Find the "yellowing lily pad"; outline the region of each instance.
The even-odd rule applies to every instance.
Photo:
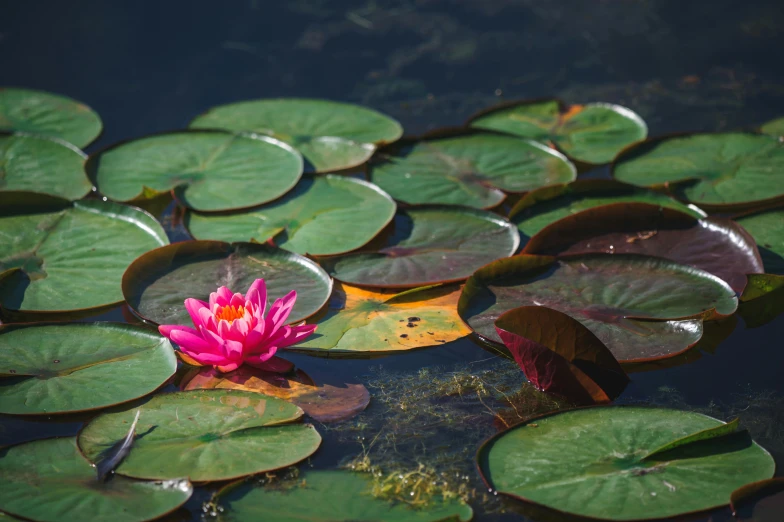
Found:
[[[259,393],[288,401],[302,408],[305,413],[317,421],[325,423],[347,420],[357,415],[369,405],[370,395],[366,387],[356,383],[346,383],[336,386],[325,384],[318,385],[311,377],[301,370],[289,374],[274,373],[244,365],[232,372],[222,373],[210,368],[193,369],[183,379],[180,386],[184,391],[207,389],[239,390]]]
[[[317,331],[305,341],[291,348],[296,351],[339,357],[361,356],[370,354],[379,355],[443,344],[467,336],[470,332],[457,314],[456,307],[461,287],[454,285],[421,288],[400,293],[393,290],[370,290],[336,282],[326,315],[310,320],[318,325]]]

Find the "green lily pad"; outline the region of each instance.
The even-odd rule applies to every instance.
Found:
[[[246,133],[237,134],[221,131],[182,131],[155,135],[115,145],[90,158],[87,167],[100,192],[111,199],[125,202],[140,199],[149,199],[173,189],[179,201],[189,208],[202,211],[219,211],[246,208],[271,201],[285,194],[297,184],[303,172],[302,156],[289,146],[273,138]]]
[[[458,305],[458,313],[476,333],[492,342],[502,342],[494,327],[495,320],[506,311],[522,306],[545,306],[565,313],[583,324],[606,345],[620,362],[637,362],[669,357],[685,351],[696,343],[702,335],[701,318],[731,315],[738,308],[735,293],[724,281],[704,271],[659,258],[625,254],[589,254],[556,259],[551,257],[524,255],[496,261],[478,270],[466,283]]]
[[[102,123],[98,115],[86,105],[64,96],[35,90],[11,88],[0,88],[0,130],[23,131],[61,139],[79,148],[84,148],[97,138],[102,130]]]
[[[748,231],[757,243],[766,273],[784,275],[784,206],[754,213],[736,218],[735,221]]]
[[[344,357],[388,354],[400,351],[439,345],[456,340],[470,334],[470,330],[465,326],[456,312],[456,306],[460,293],[459,285],[440,286],[409,290],[398,293],[393,290],[371,290],[337,283],[330,299],[328,310],[324,316],[310,319],[319,325],[317,331],[308,338],[290,349],[317,355]]]
[[[677,439],[723,425],[721,421],[696,413],[668,409],[625,407],[594,407],[551,414],[522,423],[493,437],[480,450],[478,456],[480,469],[487,482],[500,492],[518,499],[546,506],[561,512],[605,520],[643,520],[665,518],[710,509],[728,504],[732,492],[740,486],[773,476],[775,464],[769,453],[752,441],[745,431],[687,443],[644,459],[650,452]]]
[[[616,180],[640,186],[659,186],[667,184],[680,199],[694,203],[708,209],[718,209],[756,204],[784,196],[784,143],[771,136],[747,133],[716,133],[712,134],[695,134],[662,138],[641,143],[625,151],[617,159],[613,166],[613,174]]]
[[[775,136],[780,137],[784,136],[784,117],[772,120],[764,124],[760,127],[760,131],[766,134]]]
[[[173,349],[168,340],[146,329],[122,324],[102,323],[40,324],[29,325],[8,325],[0,327],[0,414],[45,414],[84,411],[108,407],[135,399],[153,392],[175,374],[177,364]]]
[[[244,101],[215,107],[194,119],[190,124],[190,128],[223,129],[234,131],[249,131],[270,136],[285,142],[299,150],[306,160],[306,170],[310,172],[325,172],[345,169],[359,165],[368,160],[375,150],[375,146],[396,141],[402,134],[402,128],[399,123],[391,118],[373,110],[352,104],[314,99],[280,98]]]
[[[189,212],[185,218],[185,225],[195,238],[229,241],[249,241],[264,242],[271,239],[280,247],[299,254],[330,255],[345,253],[361,247],[374,238],[393,218],[396,208],[394,201],[376,186],[360,180],[342,176],[304,177],[295,188],[279,200],[248,211],[223,215],[214,215]]]
[[[707,217],[704,212],[693,206],[688,206],[664,194],[610,180],[589,179],[591,180],[578,180],[569,184],[543,188],[525,194],[509,213],[510,218],[517,226],[524,241],[554,222],[587,209],[614,203],[648,203],[678,210],[698,218]]]
[[[269,245],[250,243],[228,243],[213,241],[188,241],[173,244],[151,251],[135,260],[124,274],[122,287],[125,299],[134,312],[144,319],[159,324],[190,325],[191,319],[183,304],[185,299],[190,297],[208,301],[209,294],[224,285],[234,292],[244,293],[257,278],[265,279],[270,304],[293,290],[297,290],[297,300],[287,322],[297,323],[315,313],[328,301],[332,288],[332,280],[318,264],[304,257]]]
[[[469,122],[471,127],[498,131],[555,145],[569,157],[578,161],[591,164],[601,164],[611,162],[620,151],[632,143],[645,139],[647,135],[647,125],[637,114],[625,107],[606,103],[593,103],[567,106],[558,100],[547,99],[520,102],[489,109],[471,118]]]
[[[184,480],[161,482],[140,481],[116,476],[105,482],[98,482],[95,469],[78,451],[75,437],[40,440],[6,448],[0,450],[0,480],[4,486],[0,490],[0,509],[17,516],[44,522],[81,522],[87,520],[112,520],[118,522],[141,522],[158,518],[176,509],[187,501],[192,493],[192,485]]]
[[[645,203],[629,203],[623,202],[591,208],[566,217],[547,226],[531,238],[523,250],[524,254],[551,255],[555,256],[587,253],[628,254],[640,254],[660,257],[698,268],[722,278],[740,295],[746,285],[748,275],[764,272],[759,252],[753,239],[744,229],[730,219],[713,217],[698,219],[679,211]]]
[[[514,225],[492,213],[483,210],[445,206],[423,206],[398,211],[394,221],[394,233],[386,239],[385,246],[373,252],[351,254],[322,259],[321,263],[330,275],[343,282],[354,285],[387,288],[409,288],[438,283],[459,281],[468,277],[478,268],[491,261],[512,255],[519,245],[519,236]]]
[[[505,197],[504,191],[520,193],[559,183],[567,183],[576,179],[576,168],[559,153],[536,142],[496,134],[474,133],[434,138],[406,143],[388,148],[378,154],[370,166],[371,180],[397,200],[412,204],[446,204],[463,205],[478,208],[491,208],[502,202]]]
[[[122,301],[121,280],[124,270],[136,257],[149,250],[168,243],[167,237],[161,226],[152,216],[136,208],[98,200],[68,201],[50,196],[19,192],[0,192],[0,301],[4,309],[27,312],[48,312],[82,310],[111,305]]]
[[[92,185],[85,173],[84,166],[87,156],[71,144],[58,140],[23,133],[7,134],[0,131],[0,191],[29,191],[54,195],[70,200],[79,200],[91,191]]]
[[[303,417],[303,411],[297,406],[283,400],[253,392],[230,390],[201,390],[156,395],[142,406],[132,450],[115,471],[119,474],[137,478],[166,480],[185,476],[196,482],[225,480],[282,468],[300,462],[315,452],[320,445],[321,437],[312,426],[295,422]],[[103,452],[125,436],[136,414],[136,406],[100,415],[86,425],[78,436],[79,448],[88,459],[95,462]]]
[[[281,522],[300,522],[304,520],[315,522],[349,521],[356,522],[447,522],[466,522],[472,519],[473,513],[469,506],[455,499],[447,500],[435,499],[425,508],[417,509],[403,503],[390,501],[372,496],[372,482],[371,475],[340,470],[309,471],[299,476],[303,479],[288,487],[261,487],[248,483],[230,485],[218,493],[217,502],[225,508],[220,518],[228,522],[255,520],[273,520]]]

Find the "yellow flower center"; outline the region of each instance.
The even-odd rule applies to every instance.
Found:
[[[225,306],[221,307],[215,315],[216,321],[225,320],[230,324],[235,320],[244,317],[245,310],[243,306],[240,306],[236,308],[233,306]]]

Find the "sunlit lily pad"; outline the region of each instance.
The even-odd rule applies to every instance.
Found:
[[[772,120],[762,125],[760,129],[763,133],[779,137],[784,137],[784,117],[776,119]]]
[[[600,164],[612,161],[621,150],[632,143],[645,139],[647,135],[647,127],[644,121],[634,112],[624,107],[606,103],[595,103],[567,106],[558,100],[548,99],[508,104],[487,110],[471,118],[470,125],[475,128],[499,131],[555,145],[568,156],[578,161],[593,164]]]
[[[748,133],[718,133],[714,134],[695,134],[661,138],[647,141],[630,148],[620,155],[613,166],[614,179],[640,186],[654,186],[669,185],[674,194],[682,199],[710,209],[716,209],[753,204],[784,197],[784,144],[774,137]]]
[[[275,373],[244,365],[232,372],[222,373],[210,368],[193,369],[184,378],[180,386],[184,391],[207,389],[239,390],[260,393],[285,400],[298,406],[313,419],[323,423],[340,421],[349,419],[361,412],[369,405],[370,395],[366,387],[357,383],[344,383],[340,385],[318,384],[302,370],[287,374]]]
[[[21,133],[12,134],[0,133],[0,191],[28,191],[49,194],[62,197],[69,200],[76,200],[85,196],[92,188],[92,184],[87,178],[84,168],[86,157],[83,152],[66,142],[49,138]],[[0,90],[0,98],[4,91]]]
[[[456,307],[460,292],[459,286],[455,285],[419,289],[399,293],[393,290],[370,290],[337,283],[330,299],[328,310],[323,317],[316,316],[311,320],[319,325],[316,333],[291,349],[311,353],[339,357],[361,356],[368,354],[383,354],[443,344],[463,337],[471,333],[457,314]]]
[[[299,522],[305,520],[316,522],[350,521],[357,522],[467,522],[474,516],[470,507],[456,499],[446,500],[435,498],[430,505],[424,508],[413,508],[403,503],[377,498],[372,495],[372,482],[369,474],[332,470],[317,470],[300,474],[301,480],[289,487],[260,487],[248,482],[228,486],[218,494],[217,501],[225,509],[220,518],[229,522],[252,520],[274,520],[278,522]]]
[[[61,139],[82,149],[94,140],[102,132],[102,123],[98,115],[86,105],[64,96],[35,90],[12,88],[0,88],[0,130],[23,131]]]
[[[233,131],[249,131],[274,137],[289,144],[301,152],[306,161],[306,170],[310,172],[326,172],[350,168],[364,163],[373,154],[376,145],[394,142],[402,135],[402,128],[399,123],[391,118],[373,110],[352,104],[316,99],[279,98],[244,101],[215,107],[193,120],[190,128],[215,129],[225,129]]]
[[[711,217],[700,220],[679,211],[643,203],[616,203],[582,211],[564,218],[549,225],[533,236],[524,248],[523,253],[545,255],[563,255],[587,253],[624,254],[641,254],[662,257],[712,273],[727,282],[736,292],[741,293],[746,285],[746,274],[763,273],[762,261],[754,241],[746,231],[730,219]]]
[[[60,324],[8,325],[0,327],[0,413],[25,414],[45,414],[93,410],[129,401],[153,392],[173,376],[177,365],[173,349],[168,340],[146,329],[128,325],[107,323],[82,323]]]
[[[493,208],[505,198],[504,191],[520,193],[551,185],[573,181],[576,176],[575,167],[561,154],[537,142],[489,133],[475,133],[413,141],[386,148],[377,154],[370,166],[371,180],[396,199],[411,204],[452,204],[483,208]]]
[[[97,200],[71,202],[50,196],[17,192],[0,192],[0,302],[5,309],[29,312],[48,312],[78,310],[107,306],[122,301],[121,280],[124,270],[136,257],[149,250],[168,243],[167,236],[158,222],[150,215],[136,208]]]
[[[115,145],[90,158],[87,167],[100,192],[111,199],[124,202],[151,198],[174,189],[178,199],[187,207],[202,211],[219,211],[246,208],[271,201],[285,194],[295,186],[303,172],[302,156],[285,143],[268,137],[249,134],[234,134],[222,131],[182,131],[155,135]]]
[[[641,520],[665,518],[727,505],[732,492],[740,486],[773,476],[775,464],[769,453],[752,441],[746,431],[725,432],[719,429],[723,422],[697,413],[666,409],[637,407],[595,407],[551,414],[525,422],[495,436],[481,448],[478,456],[480,469],[486,481],[499,492],[518,499],[546,506],[561,512],[605,520]],[[679,439],[679,444],[668,451],[652,452]],[[706,437],[696,440],[684,438],[702,431]]]
[[[322,259],[321,263],[332,276],[343,282],[355,285],[388,288],[408,288],[438,283],[460,281],[471,275],[474,270],[491,261],[512,255],[519,245],[519,235],[514,225],[492,213],[476,209],[445,206],[423,206],[398,211],[394,221],[394,232],[387,238],[384,247],[372,252],[351,254]]]
[[[132,263],[123,277],[123,292],[127,303],[140,317],[157,324],[190,325],[191,319],[183,304],[185,299],[192,298],[208,301],[210,293],[223,285],[235,292],[244,292],[257,278],[265,279],[269,304],[293,290],[297,290],[297,300],[287,322],[296,323],[317,312],[328,300],[332,287],[332,280],[318,264],[304,257],[269,245],[250,243],[228,243],[213,241],[189,241],[172,244],[149,252]]]
[[[784,275],[784,206],[759,212],[735,218],[735,221],[748,231],[757,243],[766,273]]]
[[[668,357],[682,352],[695,344],[702,335],[701,318],[730,315],[738,308],[735,293],[724,281],[704,271],[659,258],[624,254],[567,256],[558,260],[551,257],[523,255],[496,261],[480,269],[466,282],[458,306],[459,314],[478,335],[495,342],[502,342],[494,327],[495,320],[506,311],[522,306],[544,306],[563,312],[579,321],[596,335],[622,363]]]
[[[707,217],[704,212],[695,207],[686,205],[664,194],[610,180],[590,179],[576,181],[567,185],[558,185],[535,190],[524,195],[509,213],[510,218],[517,226],[524,242],[546,226],[561,219],[587,209],[608,204],[628,202],[647,203],[678,210],[698,218]]]
[[[305,459],[317,450],[322,438],[310,424],[294,423],[304,415],[300,408],[283,400],[251,392],[224,390],[202,390],[156,395],[141,407],[133,449],[115,471],[126,476],[149,479],[169,479],[187,477],[196,482],[224,480],[286,467]],[[98,416],[84,427],[78,438],[79,447],[88,459],[95,462],[105,450],[124,437],[136,413],[136,406]]]
[[[141,481],[115,476],[104,482],[97,481],[95,469],[77,450],[75,438],[64,438],[40,440],[6,448],[0,450],[0,509],[4,511],[27,519],[45,522],[82,522],[86,520],[112,520],[118,522],[141,522],[158,518],[176,509],[188,500],[192,493],[192,486],[185,480],[158,482]]]
[[[739,315],[743,318],[747,328],[755,328],[768,323],[784,312],[784,275],[768,274],[749,274],[748,283],[740,298]]]
[[[377,235],[393,218],[396,208],[394,201],[385,193],[372,184],[352,178],[334,175],[316,177],[306,177],[290,192],[280,199],[249,211],[220,215],[189,212],[185,219],[186,226],[195,238],[229,241],[249,241],[264,242],[271,238],[279,247],[301,254],[322,255],[340,254],[362,247]]]

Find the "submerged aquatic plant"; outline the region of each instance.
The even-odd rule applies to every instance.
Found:
[[[265,315],[267,300],[267,291],[264,279],[256,279],[251,285],[246,294],[234,293],[225,286],[210,294],[209,303],[193,298],[186,299],[184,303],[196,329],[179,325],[159,325],[160,333],[179,345],[181,353],[198,365],[211,366],[224,373],[235,370],[244,363],[269,371],[287,371],[291,366],[272,359],[278,350],[294,344],[311,335],[316,329],[316,325],[287,326],[285,323],[294,305],[297,295],[293,290],[282,298],[276,300]]]

